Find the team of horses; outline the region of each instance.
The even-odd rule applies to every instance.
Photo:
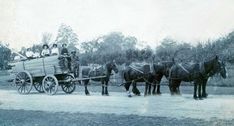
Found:
[[[173,60],[168,62],[161,62],[150,65],[151,64],[128,66],[123,70],[121,72],[122,77],[125,81],[123,84],[126,90],[128,98],[132,96],[130,89],[131,84],[132,86],[132,92],[136,95],[140,95],[140,92],[137,87],[138,82],[145,82],[145,89],[144,96],[154,94],[152,95],[161,94],[160,87],[161,80],[165,76],[169,82],[168,84],[171,95],[180,95],[180,85],[182,81],[187,82],[193,82],[194,86],[194,93],[193,95],[194,99],[199,99],[206,98],[208,94],[206,92],[206,88],[207,82],[209,78],[216,74],[220,74],[223,78],[227,78],[227,73],[224,61],[222,61],[218,56],[216,56],[209,60],[203,62],[195,63],[177,63]],[[119,71],[115,62],[111,61],[97,69],[93,70],[89,68],[82,69],[82,75],[85,75],[86,77],[105,76],[102,78],[98,78],[92,80],[94,81],[98,81],[102,83],[102,95],[109,95],[108,90],[108,83],[113,70],[116,74]],[[89,80],[84,80],[85,92],[86,96],[90,94],[87,87]]]

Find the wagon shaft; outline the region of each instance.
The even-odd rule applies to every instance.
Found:
[[[95,79],[99,79],[107,77],[105,76],[99,76],[95,77],[83,78],[81,78],[69,79],[65,80],[61,80],[58,82],[74,82],[81,81]]]

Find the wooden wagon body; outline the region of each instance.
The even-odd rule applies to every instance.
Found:
[[[26,94],[30,93],[33,85],[37,91],[41,93],[45,92],[52,95],[56,93],[58,89],[58,85],[61,85],[63,91],[67,93],[71,93],[75,90],[75,86],[74,81],[69,81],[75,78],[73,76],[70,72],[69,74],[69,68],[65,66],[68,66],[62,64],[67,64],[66,58],[62,58],[57,56],[49,56],[49,57],[33,59],[12,63],[13,68],[12,69],[12,73],[15,77],[14,82],[17,87],[20,94]]]
[[[49,56],[49,57],[33,59],[32,60],[28,60],[17,62],[13,64],[15,66],[12,68],[12,72],[14,73],[23,72],[21,71],[26,71],[30,72],[30,74],[34,77],[39,77],[49,75],[51,75],[66,74],[68,70],[67,68],[63,68],[62,70],[62,66],[60,64],[61,61],[60,61],[58,56]]]

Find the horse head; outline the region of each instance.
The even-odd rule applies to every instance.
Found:
[[[113,62],[109,62],[106,66],[109,72],[110,71],[111,73],[112,69],[115,73],[118,73],[118,69],[116,64],[115,61],[111,61]]]
[[[225,63],[222,59],[221,61],[217,55],[215,58],[214,66],[213,70],[214,68],[213,72],[216,73],[220,73],[220,75],[224,78],[228,77],[227,76],[227,71]]]
[[[222,61],[219,60],[217,66],[218,71],[223,78],[226,78],[227,76],[227,71],[225,63],[222,59]]]

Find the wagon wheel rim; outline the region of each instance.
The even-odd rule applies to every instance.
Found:
[[[14,81],[15,84],[17,88],[18,93],[22,94],[26,94],[30,93],[30,92],[32,88],[32,84],[33,82],[32,77],[29,72],[25,71],[17,73],[15,78]]]
[[[73,82],[65,82],[61,84],[62,89],[65,93],[70,94],[73,92],[74,92],[74,91],[76,87],[75,83]],[[70,75],[66,75],[64,79],[66,80],[70,80],[74,79],[74,76]]]
[[[50,95],[52,95],[56,94],[56,93],[58,89],[58,81],[56,77],[52,75],[46,75],[48,76],[44,77],[42,84],[44,92]]]
[[[44,89],[43,88],[42,83],[38,82],[34,82],[34,88],[40,93],[44,93]]]

